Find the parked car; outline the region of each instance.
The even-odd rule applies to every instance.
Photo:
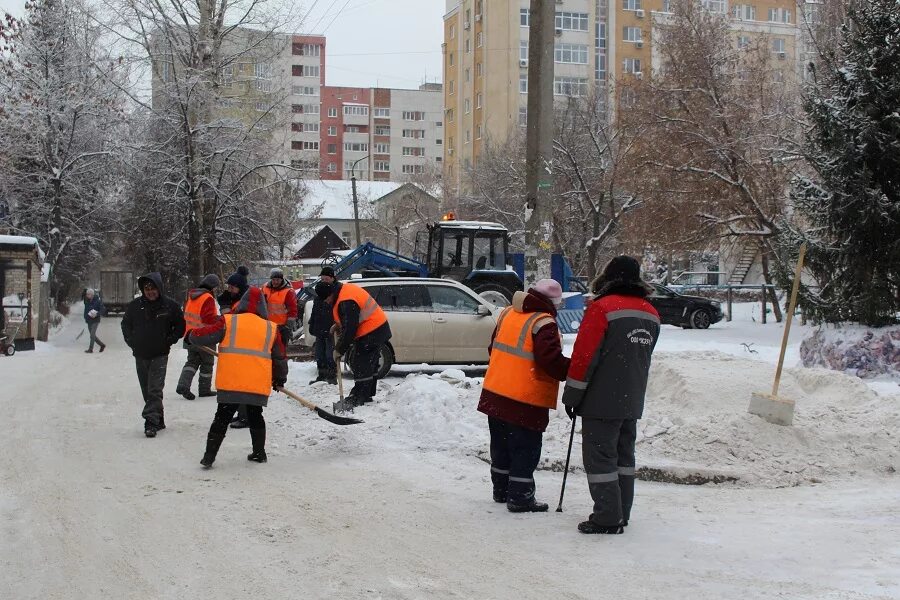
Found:
[[[385,377],[393,364],[485,364],[489,361],[488,347],[500,310],[466,286],[449,279],[391,277],[354,279],[353,283],[366,289],[387,314],[393,337],[381,350],[378,377]],[[311,314],[312,302],[307,302],[304,308],[304,330]],[[305,330],[305,342],[311,346],[315,339]]]
[[[679,326],[686,328],[707,329],[710,325],[721,321],[724,316],[719,302],[698,296],[682,295],[662,285],[655,283],[649,283],[654,290],[647,300],[658,310],[662,323]]]

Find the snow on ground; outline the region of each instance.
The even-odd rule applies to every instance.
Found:
[[[186,402],[173,392],[186,353],[179,347],[170,356],[165,399],[168,428],[152,441],[142,437],[139,394],[132,362],[113,318],[103,320],[98,335],[109,345],[106,353],[87,355],[80,312],[76,310],[50,344],[0,360],[0,403],[8,426],[0,440],[0,588],[8,598],[549,598],[596,598],[613,590],[622,597],[673,598],[893,598],[900,597],[900,520],[896,508],[900,482],[889,467],[897,468],[898,394],[877,395],[871,387],[840,373],[797,368],[789,361],[781,393],[797,400],[796,427],[780,429],[745,413],[751,390],[769,390],[782,326],[735,320],[702,332],[665,327],[654,364],[638,456],[640,464],[736,474],[739,483],[693,487],[639,482],[632,522],[624,536],[599,537],[578,535],[574,526],[590,512],[591,501],[581,472],[569,478],[563,514],[511,515],[490,500],[486,419],[475,410],[481,382],[457,369],[393,376],[379,383],[377,402],[356,410],[365,424],[336,428],[282,395],[274,395],[267,409],[269,464],[248,464],[249,440],[246,431],[230,430],[214,469],[203,472],[198,463],[215,406],[209,399]],[[307,384],[314,375],[312,364],[292,363],[288,387],[326,407],[339,398],[335,386]],[[564,461],[570,421],[556,414],[544,439],[544,469]],[[542,469],[536,475],[539,497],[555,506],[562,473]],[[572,466],[581,466],[578,436]],[[755,355],[739,345],[754,342]]]

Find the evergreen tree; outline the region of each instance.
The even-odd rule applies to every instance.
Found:
[[[792,225],[783,229],[782,247],[795,251],[801,241],[808,242],[807,265],[818,286],[802,290],[801,307],[815,321],[835,322],[854,321],[875,327],[897,321],[900,304],[900,0],[864,0],[851,4],[837,55],[819,62],[830,70],[818,73],[804,104],[810,122],[805,151],[814,176],[794,179],[791,194],[796,211]],[[789,280],[791,275],[783,268],[782,279]]]

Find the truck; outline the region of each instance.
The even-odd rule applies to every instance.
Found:
[[[125,270],[103,270],[100,274],[100,282],[101,286],[99,292],[108,313],[124,313],[125,309],[137,293],[134,272]]]

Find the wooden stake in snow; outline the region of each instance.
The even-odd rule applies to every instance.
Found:
[[[752,393],[748,412],[759,416],[771,423],[781,425],[792,425],[795,403],[791,399],[779,397],[778,392],[786,349],[796,303],[803,264],[806,250],[806,243],[803,243],[800,248],[795,273],[784,332],[773,387],[771,394],[757,393]]]

